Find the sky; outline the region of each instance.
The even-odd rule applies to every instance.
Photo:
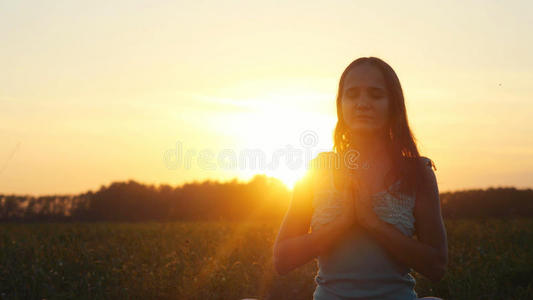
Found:
[[[404,93],[409,123],[417,141],[420,153],[434,161],[440,191],[509,186],[532,188],[533,172],[533,4],[528,1],[152,1],[0,1],[0,174],[0,194],[78,194],[117,181],[135,180],[143,183],[179,185],[188,182],[208,180],[248,180],[258,172],[277,177],[290,186],[306,171],[306,161],[321,151],[331,151],[333,131],[336,121],[335,99],[340,75],[350,62],[361,56],[376,56],[390,64],[400,79]],[[301,160],[286,162],[288,150],[298,154]]]

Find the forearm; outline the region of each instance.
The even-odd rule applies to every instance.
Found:
[[[427,277],[433,281],[437,281],[441,279],[444,274],[446,266],[446,257],[443,257],[442,252],[429,245],[423,243],[415,239],[409,237],[400,232],[394,225],[380,220],[379,225],[369,229],[372,236],[398,261],[403,264],[412,268]]]
[[[307,234],[283,240],[274,248],[274,264],[278,273],[283,275],[300,266],[327,251],[338,241],[348,226],[344,223],[335,221],[324,225],[318,230]]]

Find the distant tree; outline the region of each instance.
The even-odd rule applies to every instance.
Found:
[[[278,179],[257,174],[249,182],[240,182],[236,179],[226,182],[208,180],[201,182],[195,181],[174,187],[167,184],[157,186],[141,184],[133,180],[125,182],[114,182],[107,186],[101,186],[97,192],[90,191],[76,195],[47,195],[36,197],[24,195],[0,195],[0,221],[24,220],[31,221],[60,220],[82,220],[131,221],[158,220],[230,220],[235,221],[258,220],[281,220],[291,199],[291,191]],[[440,197],[444,218],[533,217],[533,190],[510,187],[496,188],[483,189],[475,189],[441,193]],[[310,190],[314,186],[305,179],[297,184],[305,184]]]

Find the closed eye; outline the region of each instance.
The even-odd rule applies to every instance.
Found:
[[[384,93],[381,91],[373,91],[370,93],[373,98],[380,98],[384,96]]]
[[[375,99],[384,97],[386,93],[384,89],[377,87],[369,87],[368,90],[370,97],[375,98]],[[351,88],[346,91],[346,96],[350,98],[354,97],[358,97],[360,93],[360,89],[358,88]]]

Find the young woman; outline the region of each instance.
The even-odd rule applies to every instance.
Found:
[[[334,151],[321,153],[311,161],[311,167],[304,178],[295,185],[291,202],[276,239],[273,256],[276,271],[282,275],[318,257],[318,272],[315,277],[316,288],[312,297],[316,300],[349,299],[420,299],[414,290],[415,280],[409,273],[412,268],[434,282],[440,281],[445,272],[448,258],[446,233],[441,212],[438,187],[433,169],[437,170],[433,161],[420,155],[408,124],[402,88],[395,72],[387,63],[377,57],[363,57],[351,62],[340,77],[336,103],[338,120],[334,134]]]

